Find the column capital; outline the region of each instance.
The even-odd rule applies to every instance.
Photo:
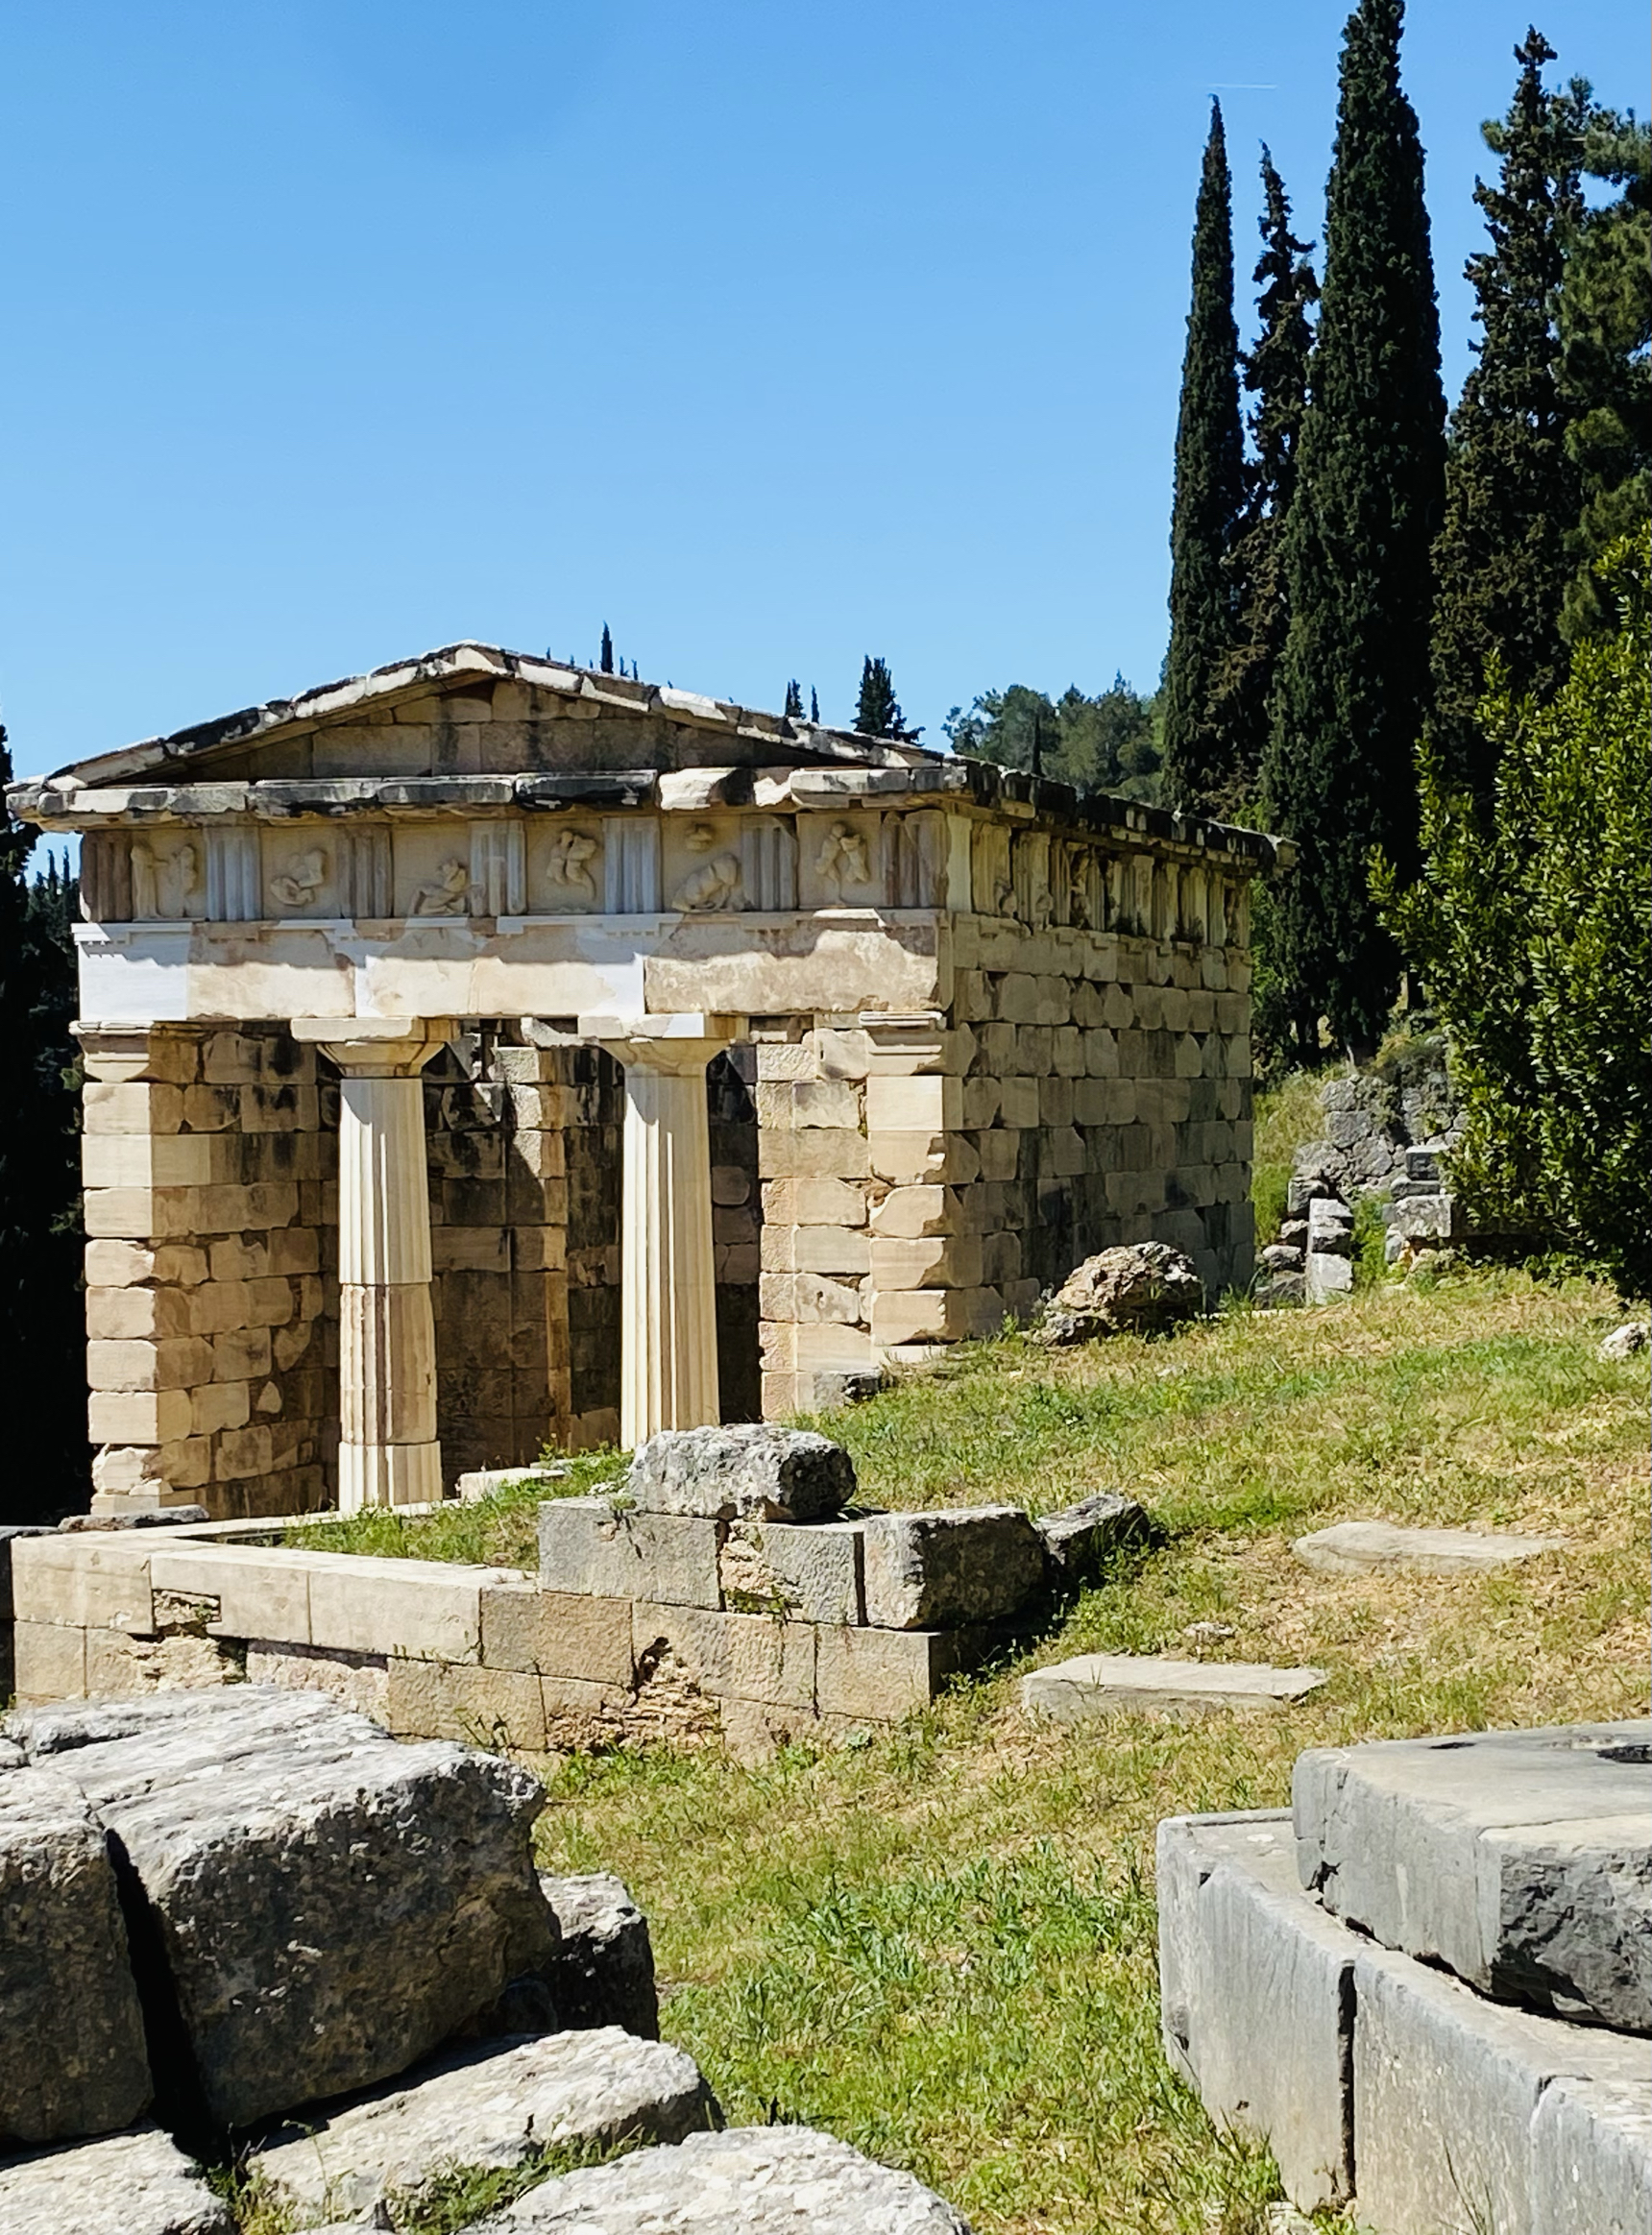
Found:
[[[458,1035],[457,1022],[449,1018],[391,1017],[294,1017],[289,1026],[295,1041],[316,1045],[347,1077],[391,1078],[415,1076],[439,1050]]]
[[[679,1074],[703,1068],[740,1036],[744,1020],[736,1015],[713,1012],[673,1012],[629,1016],[592,1014],[577,1018],[577,1037],[599,1045],[626,1067]]]

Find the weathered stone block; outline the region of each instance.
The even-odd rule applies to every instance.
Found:
[[[1652,2029],[1652,1798],[1648,1788],[1649,1727],[1644,1721],[1383,1742],[1305,1752],[1297,1762],[1292,1787],[1300,1869],[1329,1909],[1373,1934],[1383,1945],[1442,1963],[1485,1993],[1641,2032]]]
[[[1305,1567],[1329,1573],[1411,1572],[1439,1576],[1494,1572],[1564,1546],[1565,1539],[1443,1528],[1407,1528],[1375,1521],[1351,1521],[1320,1530],[1296,1541],[1291,1549]]]
[[[128,1535],[53,1534],[15,1540],[12,1546],[13,1605],[19,1621],[62,1623],[75,1626],[114,1628],[133,1633],[149,1633],[153,1628],[149,1552],[142,1541]]]
[[[620,1879],[606,1873],[560,1877],[541,1873],[539,1883],[557,1920],[560,1936],[556,1951],[542,1974],[550,1988],[562,2025],[578,2030],[614,2025],[641,2039],[658,2039],[658,2004],[653,1958],[647,1922]]]
[[[683,1513],[641,1511],[604,1496],[547,1500],[539,1509],[540,1577],[547,1591],[610,1600],[648,1598],[674,1605],[716,1610],[721,1604],[717,1564],[722,1526],[713,1518]]]
[[[500,1571],[411,1559],[361,1558],[347,1554],[308,1554],[310,1641],[316,1645],[454,1663],[476,1663],[480,1648],[479,1594],[483,1584],[500,1580]]]
[[[310,1643],[309,1583],[313,1555],[275,1546],[186,1544],[158,1545],[151,1557],[152,1589],[211,1600],[216,1608],[210,1626],[221,1636],[304,1644]]]
[[[640,1601],[633,1608],[633,1653],[639,1669],[658,1661],[662,1648],[667,1649],[707,1699],[734,1698],[788,1709],[812,1710],[814,1703],[816,1626],[757,1614],[722,1614]]]
[[[386,1664],[385,1725],[396,1737],[454,1739],[473,1746],[538,1753],[545,1749],[546,1726],[540,1679],[531,1673],[391,1657]]]
[[[38,1622],[19,1617],[14,1622],[12,1640],[14,1691],[19,1702],[30,1703],[85,1696],[86,1686],[86,1629],[47,1620]]]
[[[682,2051],[609,2029],[553,2033],[537,2039],[496,2041],[447,2053],[303,2131],[280,2129],[253,2158],[278,2195],[309,2214],[372,2214],[392,2197],[410,2202],[430,2195],[436,2177],[457,2160],[485,2168],[513,2168],[528,2162],[547,2145],[581,2142],[599,2149],[637,2139],[671,2144],[716,2119],[716,2102],[692,2061]]]
[[[990,1621],[1013,1614],[1045,1587],[1044,1543],[1024,1512],[1013,1507],[981,1507],[876,1516],[865,1521],[863,1552],[866,1620],[870,1626],[896,1630],[935,1629]]]
[[[731,1523],[718,1559],[724,1604],[733,1611],[774,1613],[815,1623],[859,1623],[863,1621],[862,1524],[857,1521],[812,1524],[739,1521]]]
[[[617,1688],[628,1687],[632,1679],[630,1601],[626,1598],[611,1598],[543,1588],[531,1582],[501,1582],[484,1587],[480,1599],[483,1664],[490,1667],[531,1671],[540,1675],[575,1677]]]
[[[973,1289],[982,1286],[983,1254],[980,1237],[955,1234],[914,1238],[878,1237],[871,1243],[869,1268],[874,1288],[879,1292],[938,1288]]]
[[[1437,2235],[1442,2228],[1494,2229],[1497,2235],[1540,2235],[1531,2211],[1535,2181],[1534,2117],[1548,2087],[1559,2078],[1591,2078],[1645,2097],[1647,2057],[1644,2045],[1598,2028],[1572,2025],[1493,2004],[1423,1963],[1363,1944],[1354,1965],[1353,2117],[1359,2219],[1389,2235]],[[1595,2235],[1596,2222],[1574,2217],[1569,2227]]]
[[[0,2166],[0,2235],[232,2235],[230,2208],[214,2195],[203,2174],[165,2134],[151,2126],[46,2151]]]
[[[837,2139],[804,2127],[776,2126],[694,2134],[670,2151],[648,2150],[543,2183],[509,2210],[478,2224],[477,2235],[529,2235],[532,2229],[572,2231],[600,2227],[605,2235],[650,2235],[666,2227],[741,2230],[741,2235],[790,2235],[807,2226],[832,2230],[834,2235],[970,2235],[962,2217],[911,2175],[878,2165]]]
[[[823,1626],[816,1632],[815,1702],[820,1714],[854,1721],[896,1722],[931,1703],[949,1677],[967,1664],[977,1646],[977,1633],[958,1631],[902,1631]]]
[[[1545,2087],[1533,2118],[1531,2133],[1531,2235],[1642,2235],[1652,2221],[1652,2104],[1644,2085],[1630,2086],[1563,2077]]]
[[[1094,1576],[1116,1549],[1128,1543],[1147,1542],[1152,1526],[1146,1510],[1136,1501],[1112,1493],[1101,1493],[1071,1507],[1037,1518],[1034,1523],[1053,1568],[1069,1586]]]
[[[537,1780],[497,1758],[440,1743],[403,1745],[318,1694],[239,1686],[220,1691],[19,1712],[7,1727],[32,1760],[67,1778],[125,1852],[172,1981],[200,2085],[200,2110],[216,2123],[242,2126],[303,2101],[373,2083],[426,2053],[516,1974],[547,1956],[555,1931],[529,1868],[529,1834],[543,1798]]]
[[[138,1995],[131,1965],[115,1874],[102,1825],[90,1813],[77,1786],[54,1769],[0,1765],[0,2137],[13,2146],[106,2132],[130,2125],[147,2107],[152,2091]]]
[[[1359,1943],[1326,1915],[1298,1883],[1289,1812],[1168,1819],[1159,1825],[1157,1845],[1161,2013],[1167,2054],[1195,2087],[1216,2125],[1245,2129],[1268,2142],[1289,2199],[1303,2209],[1348,2202],[1354,2185],[1353,2136],[1348,2082],[1353,2019],[1352,1966]]]
[[[1163,1712],[1179,1716],[1207,1712],[1274,1710],[1324,1684],[1325,1672],[1310,1668],[1275,1668],[1264,1664],[1184,1662],[1143,1656],[1095,1654],[1079,1656],[1030,1673],[1021,1680],[1021,1701],[1028,1713],[1060,1722],[1073,1722],[1119,1712]]]
[[[664,1515],[694,1515],[725,1520],[737,1518],[804,1521],[828,1518],[855,1494],[854,1465],[843,1447],[817,1434],[761,1424],[664,1432],[650,1439],[637,1451],[624,1488],[629,1498],[640,1511]]]
[[[882,1346],[959,1340],[994,1334],[1001,1328],[1006,1309],[1001,1292],[987,1287],[949,1288],[931,1287],[873,1292],[871,1324],[873,1342]]]

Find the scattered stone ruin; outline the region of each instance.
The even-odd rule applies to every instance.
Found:
[[[10,791],[14,813],[82,840],[81,981],[90,1421],[98,1511],[202,1504],[214,1519],[435,1500],[467,1469],[531,1462],[546,1443],[575,1446],[824,1404],[859,1377],[1022,1314],[1094,1250],[1152,1238],[1187,1251],[1211,1295],[1251,1275],[1249,882],[1281,857],[1269,838],[992,768],[469,643],[87,762]]]
[[[660,2041],[647,1928],[617,1880],[535,1878],[528,1840],[544,1793],[524,1769],[449,1743],[397,1744],[373,1723],[326,1699],[245,1685],[227,1691],[12,1713],[0,1726],[0,2226],[13,2235],[231,2235],[231,2213],[199,2164],[240,2160],[291,2226],[365,2232],[406,2224],[454,2166],[532,2170],[557,2143],[636,2153],[546,2185],[491,2229],[583,2223],[626,2235],[675,2221],[780,2235],[805,2223],[969,2235],[941,2199],[828,2136],[794,2126],[730,2130],[692,2057]]]
[[[1304,2212],[1333,2205],[1383,2235],[1434,2235],[1458,2227],[1535,2235],[1638,2235],[1652,2219],[1652,1723],[1630,1722],[1379,1742],[1307,1751],[1297,1760],[1291,1810],[1172,1818],[1159,1826],[1157,1883],[1165,2052],[1216,2121],[1266,2139],[1291,2201]]]

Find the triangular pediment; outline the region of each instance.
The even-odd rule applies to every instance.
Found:
[[[474,643],[465,643],[105,754],[57,772],[40,789],[142,785],[531,775],[563,771],[671,771],[706,767],[841,765],[895,768],[932,764],[938,756],[640,680],[582,669]]]

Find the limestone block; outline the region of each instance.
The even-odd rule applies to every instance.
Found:
[[[505,2212],[478,2223],[476,2235],[529,2235],[532,2230],[576,2235],[600,2227],[603,2235],[650,2235],[665,2229],[740,2230],[740,2235],[794,2235],[803,2228],[831,2229],[834,2235],[970,2235],[963,2218],[911,2176],[875,2163],[836,2138],[799,2126],[772,2126],[692,2134],[674,2150],[642,2150],[612,2163],[550,2179]]]
[[[84,1697],[86,1689],[86,1629],[51,1621],[36,1621],[18,1616],[12,1628],[13,1680],[17,1701],[32,1704],[58,1699]]]
[[[246,1381],[221,1381],[191,1391],[188,1397],[187,1426],[194,1437],[210,1437],[246,1427],[251,1416],[251,1393]]]
[[[860,1089],[847,1080],[822,1080],[771,1082],[761,1078],[753,1094],[760,1127],[845,1129],[855,1132],[861,1126]]]
[[[1373,1743],[1300,1755],[1292,1782],[1300,1868],[1328,1909],[1373,1934],[1384,1945],[1443,1964],[1484,1993],[1644,2033],[1652,2028],[1652,1801],[1646,1767],[1650,1726],[1630,1722]]]
[[[607,1873],[560,1877],[540,1873],[539,1885],[557,1921],[560,1936],[555,1952],[543,1972],[563,2027],[580,2029],[616,2026],[639,2039],[658,2039],[659,2029],[655,1969],[647,1923],[620,1880]]]
[[[1641,2235],[1652,2221],[1652,2103],[1643,2085],[1626,2087],[1602,2081],[1563,2077],[1544,2088],[1533,2119],[1531,2133],[1531,2235]]]
[[[372,2214],[394,2196],[400,2205],[432,2196],[434,2179],[461,2154],[465,2164],[510,2169],[531,2161],[546,2146],[580,2142],[601,2150],[631,2138],[669,2144],[711,2123],[717,2107],[693,2062],[682,2051],[609,2029],[553,2033],[536,2039],[494,2041],[445,2053],[310,2127],[279,2129],[252,2159],[278,2195],[307,2214]]]
[[[342,1706],[384,1725],[388,1719],[388,1662],[384,1656],[349,1653],[275,1640],[254,1639],[247,1642],[245,1676],[249,1683],[286,1689],[320,1691]]]
[[[1036,1127],[1040,1121],[1039,1081],[1035,1078],[1010,1077],[1001,1081],[1001,1105],[999,1123],[1006,1128],[1027,1129]]]
[[[87,1189],[128,1189],[206,1187],[217,1178],[212,1152],[214,1136],[203,1134],[86,1133],[82,1141],[82,1174]]]
[[[1158,1887],[1161,2009],[1167,2054],[1196,2088],[1213,2123],[1266,2140],[1291,2201],[1305,2210],[1348,2204],[1354,2187],[1353,2139],[1346,2078],[1352,2046],[1354,1937],[1324,1913],[1298,1882],[1288,1811],[1169,1819],[1158,1827]]]
[[[400,1737],[457,1739],[470,1745],[532,1752],[545,1751],[546,1723],[540,1679],[533,1673],[393,1657],[387,1659],[384,1721],[391,1733]]]
[[[845,1129],[814,1128],[798,1130],[759,1129],[760,1172],[765,1179],[865,1179],[871,1173],[868,1144],[862,1133]]]
[[[19,1620],[149,1633],[154,1629],[148,1545],[131,1536],[74,1532],[18,1539],[12,1545],[12,1599]]]
[[[820,1435],[763,1423],[662,1432],[637,1451],[625,1486],[630,1500],[641,1511],[660,1515],[697,1515],[720,1519],[814,1520],[831,1518],[855,1494],[853,1463],[842,1446]]]
[[[137,1990],[131,1967],[114,1870],[103,1828],[91,1815],[78,1787],[54,1768],[0,1767],[0,2135],[15,2146],[105,2132],[129,2125],[149,2105],[152,2090]]]
[[[980,1176],[980,1154],[969,1138],[960,1132],[916,1131],[878,1131],[868,1135],[867,1148],[870,1171],[877,1178],[898,1187],[924,1184],[963,1185]]]
[[[624,1598],[609,1598],[544,1588],[526,1581],[490,1583],[480,1593],[482,1661],[487,1667],[526,1670],[543,1675],[574,1677],[619,1688],[629,1688],[632,1678],[630,1602]]]
[[[866,1224],[867,1210],[864,1187],[831,1177],[770,1179],[763,1188],[764,1221],[780,1226],[814,1226],[860,1227]]]
[[[996,1288],[919,1289],[873,1293],[871,1329],[873,1342],[882,1347],[923,1342],[947,1342],[997,1333],[1005,1317],[1005,1301]]]
[[[439,1743],[405,1745],[318,1694],[245,1687],[21,1712],[8,1727],[31,1758],[69,1779],[128,1856],[165,1955],[207,2118],[232,2126],[388,2077],[431,2049],[511,1977],[547,1954],[555,1931],[529,1867],[529,1830],[544,1798],[536,1780],[498,1758]]]
[[[1328,1302],[1343,1295],[1351,1294],[1353,1285],[1353,1267],[1348,1258],[1323,1251],[1309,1251],[1304,1270],[1304,1289],[1306,1300],[1309,1303]]]
[[[1039,1517],[1034,1523],[1053,1570],[1069,1586],[1097,1576],[1114,1551],[1126,1544],[1146,1543],[1153,1529],[1146,1510],[1135,1500],[1111,1493],[1101,1493],[1069,1507]]]
[[[762,1234],[763,1264],[765,1270],[794,1271],[819,1275],[863,1275],[870,1269],[871,1251],[866,1232],[836,1227],[776,1227],[765,1225]]]
[[[1046,1571],[1043,1543],[1025,1513],[1008,1505],[874,1516],[865,1520],[863,1552],[866,1620],[870,1626],[897,1630],[939,1629],[991,1621],[1013,1614],[1044,1589]]]
[[[1161,1712],[1180,1716],[1208,1712],[1271,1710],[1299,1698],[1326,1682],[1325,1672],[1311,1668],[1277,1668],[1261,1664],[1184,1662],[1154,1657],[1094,1654],[1079,1656],[1032,1672],[1021,1680],[1021,1701],[1027,1713],[1058,1722],[1077,1722],[1118,1712]]]
[[[88,1288],[86,1296],[86,1332],[95,1341],[125,1342],[135,1338],[175,1337],[192,1332],[191,1295],[182,1289],[138,1286]]]
[[[1348,1258],[1352,1250],[1353,1213],[1336,1197],[1319,1196],[1309,1202],[1306,1210],[1308,1227],[1307,1248],[1310,1254],[1321,1253]]]
[[[979,1237],[960,1235],[905,1238],[877,1236],[870,1245],[870,1269],[873,1288],[878,1292],[938,1287],[980,1288],[983,1276],[983,1253]]]
[[[483,1586],[499,1580],[502,1571],[420,1560],[313,1553],[306,1555],[309,1566],[310,1642],[324,1647],[474,1664],[479,1659],[480,1630],[479,1594]]]
[[[980,1178],[991,1182],[1008,1181],[1015,1178],[1018,1167],[1022,1135],[1020,1130],[996,1127],[974,1135]]]
[[[184,1123],[185,1102],[183,1090],[176,1084],[152,1083],[143,1081],[106,1081],[87,1077],[82,1088],[83,1130],[85,1133],[146,1134],[177,1133]]]
[[[865,1084],[865,1121],[868,1133],[904,1132],[940,1132],[960,1128],[963,1123],[963,1081],[941,1074],[903,1077],[872,1076]]]
[[[213,2194],[203,2174],[164,2132],[146,2125],[134,2130],[48,2150],[0,2165],[0,2235],[232,2235],[230,2208]]]
[[[824,1633],[809,1622],[781,1619],[770,1614],[720,1614],[639,1600],[633,1605],[632,1650],[640,1672],[658,1664],[663,1654],[669,1654],[707,1699],[737,1698],[781,1708],[812,1710],[814,1702],[816,1640]]]
[[[540,1577],[547,1591],[607,1600],[647,1598],[681,1606],[717,1610],[721,1603],[717,1561],[722,1530],[717,1519],[693,1515],[643,1510],[600,1496],[548,1500],[540,1507],[539,1535]]]
[[[731,1610],[778,1614],[814,1623],[857,1623],[863,1622],[862,1523],[836,1522],[811,1524],[737,1521],[731,1523],[718,1561],[724,1604]]]
[[[1592,2079],[1645,2097],[1648,2056],[1643,2044],[1599,2028],[1571,2025],[1489,2003],[1456,1980],[1402,1956],[1362,1943],[1354,1964],[1353,2116],[1359,2219],[1389,2235],[1437,2235],[1442,2228],[1493,2229],[1499,2235],[1538,2235],[1530,2211],[1535,2181],[1534,2115],[1550,2084],[1562,2078]],[[1598,2223],[1585,2216],[1569,2223],[1595,2235]]]
[[[1293,1554],[1305,1566],[1323,1572],[1350,1574],[1402,1571],[1437,1576],[1496,1572],[1563,1547],[1566,1540],[1559,1537],[1534,1537],[1502,1532],[1436,1528],[1408,1528],[1376,1521],[1352,1521],[1314,1532],[1293,1543]]]

